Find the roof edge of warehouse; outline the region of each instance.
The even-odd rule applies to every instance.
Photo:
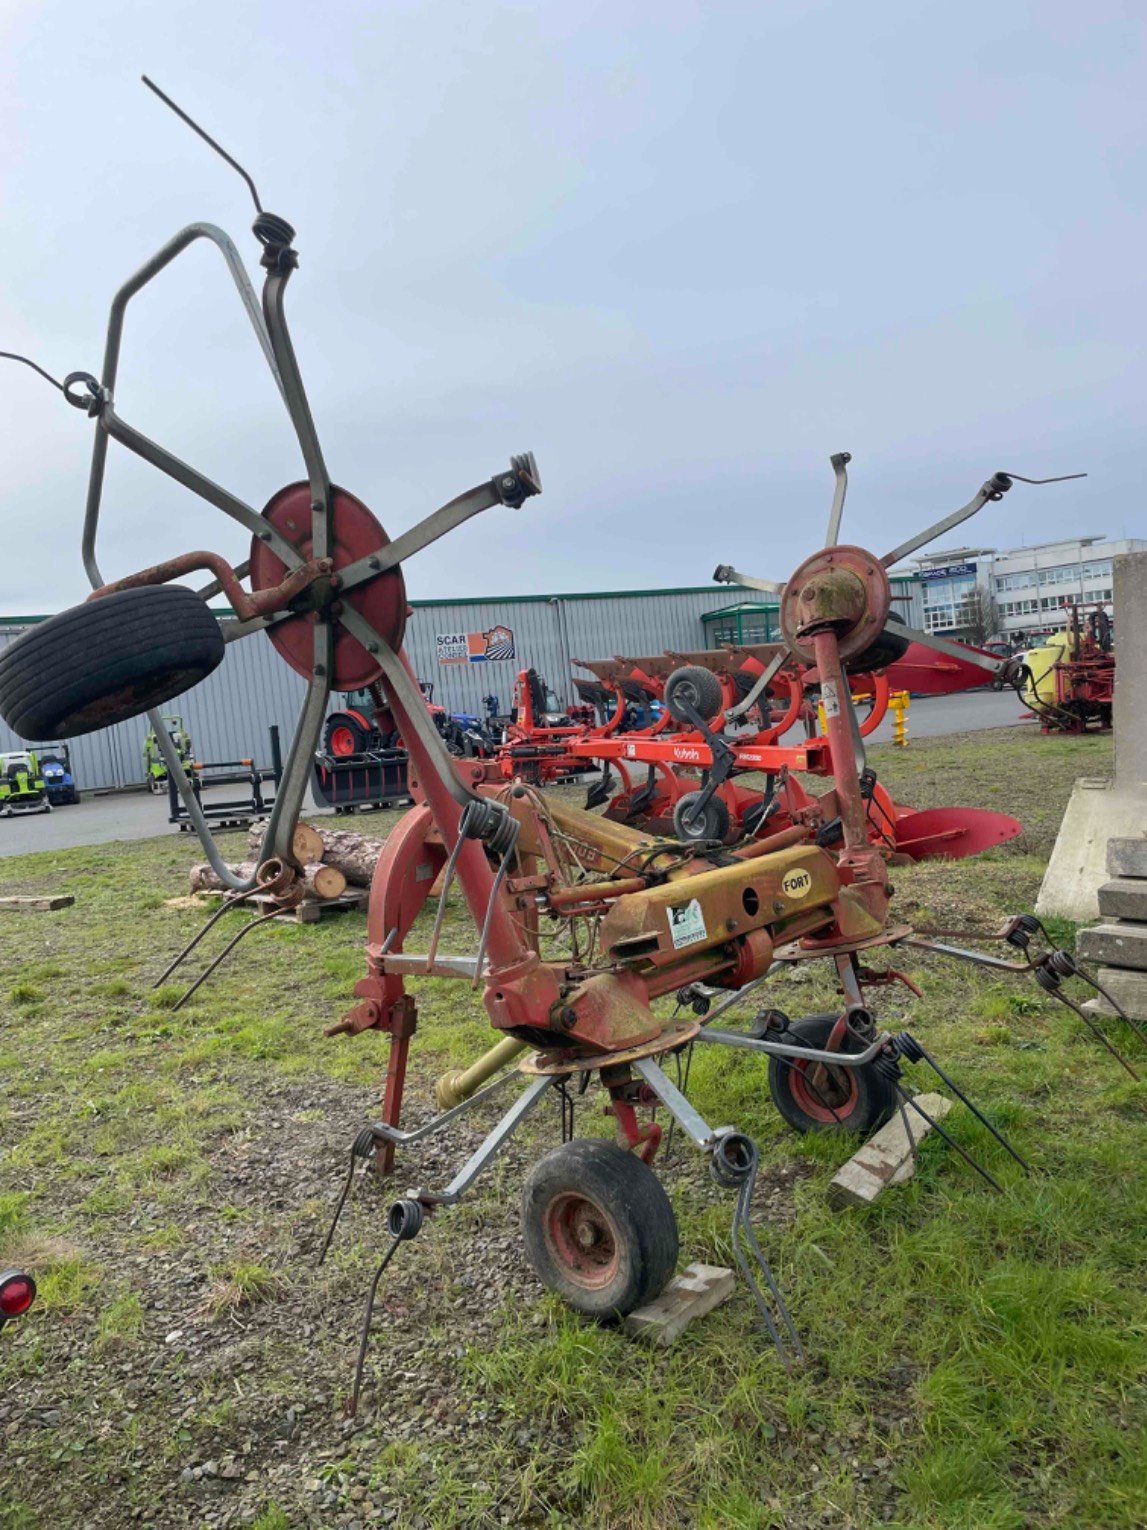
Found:
[[[559,601],[587,601],[620,598],[632,598],[690,594],[716,594],[724,591],[754,593],[748,587],[737,584],[709,585],[577,592],[549,592],[515,595],[486,595],[474,597],[443,597],[435,599],[414,599],[407,602],[412,608],[431,608],[441,606],[472,606],[494,604],[514,604]],[[52,613],[0,616],[0,626],[22,625],[47,620]],[[903,573],[890,575],[891,580],[912,580],[915,575]],[[217,615],[235,615],[229,608],[213,607]]]

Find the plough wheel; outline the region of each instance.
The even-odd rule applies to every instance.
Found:
[[[575,1310],[603,1323],[624,1315],[658,1295],[674,1272],[678,1255],[678,1231],[674,1212],[658,1177],[639,1157],[606,1140],[579,1139],[554,1149],[537,1164],[527,1180],[522,1197],[522,1229],[527,1255],[541,1282]]]
[[[773,1101],[784,1120],[798,1132],[846,1131],[870,1134],[888,1121],[898,1105],[894,1082],[873,1061],[856,1069],[769,1057],[768,1079]],[[793,1023],[785,1039],[815,1049],[823,1049],[839,1016],[835,1014],[811,1015]],[[848,1053],[863,1050],[854,1038],[846,1035],[841,1050]]]
[[[690,792],[678,799],[673,811],[674,830],[678,838],[683,841],[724,840],[730,828],[730,813],[727,804],[718,796],[711,797],[701,814],[693,815],[694,806],[700,796],[700,792]]]
[[[664,688],[664,704],[674,718],[683,725],[690,725],[689,718],[683,710],[684,706],[692,707],[706,722],[712,719],[723,709],[724,700],[720,682],[712,672],[700,666],[681,666],[669,676]]]

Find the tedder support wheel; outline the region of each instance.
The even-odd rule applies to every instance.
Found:
[[[784,1120],[798,1132],[825,1131],[850,1131],[867,1135],[886,1123],[897,1108],[898,1098],[894,1081],[881,1070],[876,1060],[858,1068],[835,1067],[790,1059],[791,1066],[776,1056],[769,1059],[768,1078],[773,1101]],[[839,1015],[821,1014],[802,1018],[792,1024],[784,1040],[815,1049],[824,1049]],[[847,1052],[864,1050],[853,1036],[846,1034],[840,1050]]]
[[[536,1165],[522,1190],[522,1227],[527,1256],[542,1283],[579,1313],[604,1323],[626,1314],[659,1294],[673,1274],[678,1258],[678,1229],[673,1209],[657,1176],[639,1157],[606,1140],[577,1139],[552,1150]]]
[[[707,722],[717,716],[724,706],[723,692],[719,681],[711,671],[699,666],[688,665],[677,669],[669,677],[664,686],[664,703],[675,720],[688,726],[690,721],[682,706],[689,706]]]
[[[730,811],[721,797],[713,796],[700,814],[693,815],[693,809],[700,796],[701,792],[690,792],[681,797],[674,806],[673,815],[674,830],[679,840],[710,840],[723,841],[728,833],[730,825]]]
[[[154,585],[123,590],[69,609],[37,625],[0,653],[0,716],[22,738],[48,741],[79,736],[125,721],[192,688],[220,664],[226,647],[218,622],[201,597],[181,585]]]

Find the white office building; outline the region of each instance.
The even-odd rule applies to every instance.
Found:
[[[1147,539],[1127,538],[1110,541],[1101,535],[1063,540],[1007,550],[965,547],[944,550],[918,559],[916,571],[922,586],[925,631],[982,642],[993,636],[1023,646],[1032,639],[1063,629],[1069,603],[1100,604],[1112,615],[1113,559],[1120,554],[1147,550]]]

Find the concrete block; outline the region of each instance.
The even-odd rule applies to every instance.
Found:
[[[1115,967],[1103,966],[1098,971],[1097,980],[1129,1017],[1138,1021],[1147,1022],[1147,973]],[[1096,995],[1093,999],[1084,1004],[1084,1008],[1094,1015],[1112,1016],[1118,1013],[1103,995]]]
[[[1147,971],[1147,923],[1111,921],[1080,931],[1077,937],[1077,952],[1082,958],[1116,967]]]
[[[1114,696],[1114,719],[1116,777],[1122,784],[1133,785],[1147,782],[1147,708],[1142,704],[1147,690],[1147,552],[1136,552],[1117,556],[1114,561],[1114,617],[1118,640]]]
[[[1117,878],[1147,878],[1147,838],[1113,838],[1108,841],[1107,854],[1107,869],[1110,876]]]
[[[724,1302],[733,1292],[735,1281],[733,1270],[694,1262],[681,1273],[675,1276],[655,1300],[631,1312],[625,1319],[626,1333],[662,1347],[669,1347],[693,1320],[703,1316]]]
[[[1120,919],[1147,922],[1147,879],[1131,878],[1118,878],[1103,884],[1098,891],[1099,912],[1102,919]]]
[[[1084,778],[1077,781],[1057,837],[1036,904],[1036,913],[1042,916],[1051,915],[1082,923],[1099,917],[1098,887],[1112,875],[1128,875],[1125,870],[1108,869],[1108,840],[1147,832],[1147,786],[1129,786],[1104,778]]]
[[[914,1174],[916,1165],[915,1147],[933,1128],[923,1117],[909,1106],[905,1106],[905,1114],[898,1111],[888,1123],[862,1145],[831,1180],[827,1194],[829,1204],[835,1209],[870,1205],[887,1186],[904,1182]],[[951,1101],[944,1096],[934,1093],[918,1095],[921,1108],[935,1120],[942,1120],[951,1108]],[[905,1126],[906,1113],[911,1136]]]

